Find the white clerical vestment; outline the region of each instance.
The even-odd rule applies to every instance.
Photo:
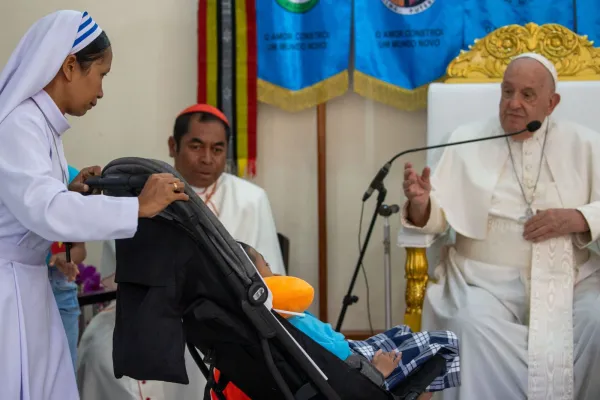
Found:
[[[82,400],[137,400],[141,399],[162,400],[202,400],[206,381],[186,348],[185,355],[186,367],[190,383],[185,385],[151,381],[137,381],[125,376],[118,380],[114,377],[112,359],[112,336],[115,324],[115,309],[113,304],[93,318],[82,337],[78,351],[78,384]],[[274,273],[286,275],[274,220],[266,192],[255,184],[224,172],[219,179],[211,187],[204,189],[193,188],[214,213],[234,239],[246,243],[255,248],[264,256]],[[101,271],[103,275],[115,272],[115,252],[114,241],[107,241],[104,245]]]
[[[597,158],[600,147],[600,134],[578,125],[548,119],[531,139],[521,142],[501,139],[447,148],[432,177],[432,205],[430,219],[423,228],[415,228],[406,219],[406,204],[403,213],[403,228],[426,233],[443,233],[448,225],[457,233],[455,243],[448,247],[436,272],[437,282],[428,287],[424,307],[423,330],[446,329],[456,332],[461,341],[461,387],[442,391],[442,399],[470,399],[589,400],[600,398],[600,291],[600,259],[584,247],[598,239],[600,232],[600,163]],[[590,227],[590,233],[572,235],[534,244],[523,239],[524,216],[527,206],[518,182],[522,183],[527,201],[532,200],[533,211],[554,208],[576,208],[584,215]],[[502,128],[496,119],[462,127],[453,133],[451,141],[502,134]],[[515,166],[507,149],[510,144]]]

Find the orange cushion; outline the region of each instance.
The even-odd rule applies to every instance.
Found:
[[[312,303],[314,298],[314,288],[305,281],[299,278],[291,276],[273,276],[264,279],[273,296],[273,308],[284,311],[288,311],[302,313],[308,309]],[[293,316],[291,315],[282,313],[281,315],[286,318]]]

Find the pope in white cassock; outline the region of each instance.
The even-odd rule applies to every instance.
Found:
[[[532,121],[544,122],[539,130],[505,138],[447,148],[430,180],[428,167],[419,176],[409,163],[405,168],[404,190],[408,200],[403,209],[403,228],[428,233],[442,233],[449,225],[456,233],[456,243],[448,249],[436,271],[438,282],[428,287],[424,306],[423,329],[446,329],[456,332],[463,345],[461,349],[462,385],[442,392],[442,399],[461,399],[512,400],[525,399],[600,400],[600,259],[585,247],[598,240],[600,232],[600,133],[574,123],[553,119],[551,115],[561,98],[556,92],[557,74],[553,64],[542,56],[529,53],[517,57],[508,66],[502,83],[499,115],[489,120],[460,127],[452,134],[450,142],[521,131]]]
[[[63,149],[62,137],[70,127],[66,115],[83,116],[103,97],[102,80],[110,70],[113,55],[109,39],[87,12],[63,10],[48,15],[37,21],[22,38],[0,74],[0,387],[0,398],[8,400],[79,400],[74,372],[65,332],[49,281],[46,260],[52,242],[80,242],[134,237],[139,217],[153,217],[175,200],[187,200],[188,196],[179,192],[185,185],[170,174],[160,174],[150,177],[138,198],[85,197],[72,191],[89,191],[84,182],[89,176],[100,173],[100,167],[84,168],[68,187],[68,168]]]
[[[271,262],[270,266],[274,273],[285,275],[284,265],[271,208],[265,191],[252,183],[224,172],[230,128],[226,117],[221,111],[209,105],[199,104],[190,107],[181,112],[175,121],[174,134],[169,139],[170,156],[175,160],[175,167],[215,214],[234,239],[250,244],[263,254]],[[114,377],[112,358],[112,340],[115,323],[115,308],[113,304],[93,318],[83,334],[78,352],[78,383],[82,400],[137,400],[141,399],[164,400],[199,400],[203,398],[206,381],[187,350],[185,354],[190,385],[183,385],[151,381],[138,381],[125,377],[118,380]],[[114,241],[105,242],[102,260],[102,270],[105,274],[115,272],[115,248]]]

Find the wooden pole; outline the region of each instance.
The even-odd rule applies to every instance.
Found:
[[[319,299],[319,320],[328,322],[328,299],[327,295],[328,287],[328,268],[327,263],[328,259],[327,242],[327,206],[326,163],[326,104],[322,103],[317,106],[317,143],[318,165],[318,230],[319,272],[318,277]]]

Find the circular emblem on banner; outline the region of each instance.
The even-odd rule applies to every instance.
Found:
[[[297,13],[302,13],[306,12],[310,10],[316,6],[319,0],[276,0],[278,4],[286,10],[290,12]]]
[[[392,11],[398,14],[407,15],[412,15],[420,13],[427,10],[434,4],[436,0],[381,0],[386,7]]]

